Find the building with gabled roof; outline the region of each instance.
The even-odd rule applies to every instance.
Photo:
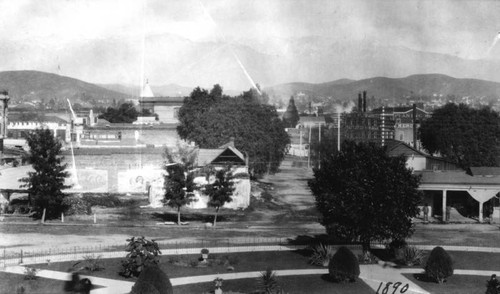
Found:
[[[141,111],[145,109],[149,110],[149,111],[158,115],[158,121],[161,123],[166,123],[175,124],[179,123],[178,116],[178,112],[184,101],[184,97],[155,97],[148,83],[146,83],[144,87],[141,91],[141,95],[139,100],[139,104]]]

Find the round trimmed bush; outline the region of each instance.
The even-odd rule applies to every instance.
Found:
[[[145,267],[139,276],[138,279],[132,288],[131,294],[148,294],[152,293],[165,294],[173,294],[172,285],[167,275],[156,265],[152,264]]]
[[[425,267],[425,272],[428,277],[435,280],[439,283],[445,282],[447,278],[453,275],[453,262],[451,258],[445,250],[441,247],[435,247],[431,252],[427,260]]]
[[[342,246],[337,251],[330,260],[329,265],[329,278],[335,282],[354,282],[359,277],[360,273],[359,263],[357,257],[353,253],[353,252],[346,247]]]

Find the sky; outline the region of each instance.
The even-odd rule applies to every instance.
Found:
[[[306,40],[311,37],[325,39],[344,44],[374,44],[449,55],[468,60],[494,60],[499,58],[496,43],[500,29],[500,1],[430,0],[410,1],[384,0],[376,1],[300,0],[114,0],[0,0],[0,52],[1,70],[39,70],[62,74],[98,83],[123,83],[136,84],[147,76],[157,84],[182,83],[182,79],[155,78],[155,72],[159,72],[158,65],[162,65],[170,76],[180,73],[184,75],[190,75],[187,59],[196,64],[197,59],[207,58],[204,54],[187,52],[186,47],[196,44],[217,43],[215,50],[224,51],[228,57],[226,66],[242,72],[252,61],[239,62],[234,44],[249,46],[254,50],[268,54],[286,54],[289,40]],[[186,79],[186,84],[194,81]]]

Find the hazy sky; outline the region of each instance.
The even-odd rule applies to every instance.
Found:
[[[182,37],[194,42],[247,43],[250,42],[269,44],[269,50],[280,53],[279,41],[314,36],[329,38],[341,43],[366,42],[374,44],[405,47],[413,50],[443,53],[466,59],[497,59],[496,51],[491,48],[500,29],[500,1],[449,1],[443,0],[407,1],[385,0],[379,1],[295,0],[135,0],[15,0],[2,0],[0,4],[0,38],[4,44],[0,46],[0,58],[2,70],[14,70],[29,69],[56,72],[63,64],[69,75],[95,82],[133,82],[141,70],[143,47],[147,56],[161,56],[172,59],[177,55],[167,54],[176,50],[147,40],[173,35]],[[111,64],[105,74],[90,74],[87,66],[79,76],[78,68],[112,58],[121,54],[127,55],[122,64],[118,60]],[[94,49],[102,51],[96,60],[89,60],[83,53],[79,61],[79,48],[94,46],[102,43],[107,45]],[[133,76],[122,76],[133,67],[137,69]],[[118,40],[118,49],[109,44],[110,40]],[[144,35],[148,38],[143,46]],[[114,75],[113,71],[122,73]]]

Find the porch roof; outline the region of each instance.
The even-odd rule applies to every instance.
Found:
[[[498,190],[500,193],[500,175],[476,176],[472,176],[463,171],[415,171],[415,174],[422,176],[419,188],[421,190],[462,190],[479,189]]]

